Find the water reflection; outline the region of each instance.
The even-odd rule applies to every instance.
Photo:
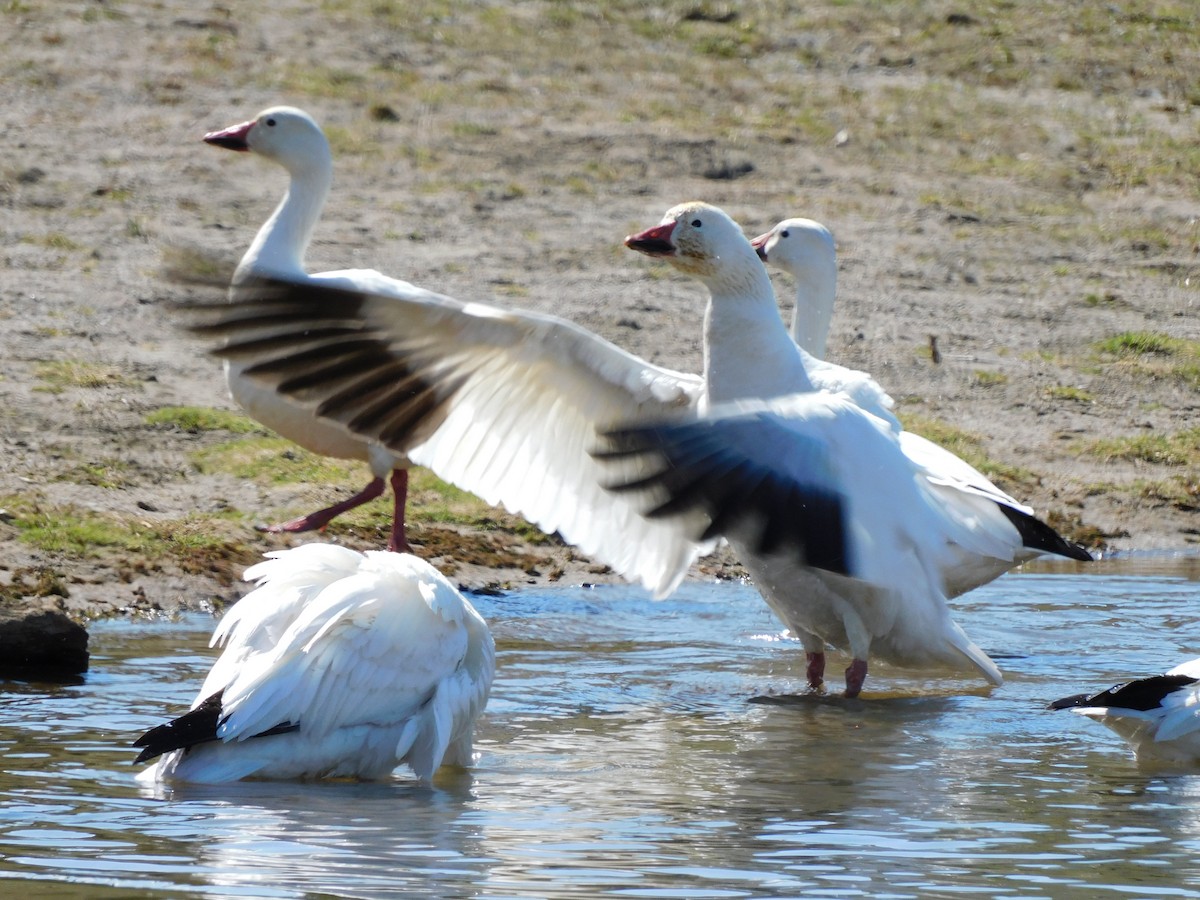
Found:
[[[1200,776],[1161,776],[1139,770],[1113,734],[1076,716],[1047,712],[1046,700],[1134,675],[1152,673],[1200,652],[1200,591],[1190,565],[1183,574],[1118,573],[1107,562],[1098,576],[1044,573],[1011,576],[959,601],[957,617],[978,643],[1001,660],[1007,683],[993,690],[973,679],[877,667],[862,701],[803,696],[803,658],[749,587],[695,585],[663,604],[622,589],[557,590],[474,600],[497,635],[500,662],[492,701],[478,732],[479,765],[470,772],[443,772],[432,789],[401,779],[383,784],[252,784],[145,788],[132,781],[130,738],[187,704],[211,660],[206,644],[212,621],[101,625],[94,634],[94,670],[83,685],[3,684],[0,738],[0,878],[21,880],[20,891],[34,897],[69,896],[69,882],[85,883],[90,896],[162,896],[170,892],[251,897],[541,897],[946,896],[970,892],[993,896],[1200,895]]]

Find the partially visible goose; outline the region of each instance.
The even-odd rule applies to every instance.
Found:
[[[287,192],[271,216],[262,226],[235,271],[232,290],[251,277],[270,275],[288,278],[309,278],[318,283],[383,293],[405,293],[412,286],[372,270],[341,270],[308,275],[303,260],[331,186],[333,166],[329,143],[315,120],[301,109],[277,105],[260,113],[254,119],[204,136],[205,143],[232,150],[256,153],[282,166],[290,176]],[[408,464],[404,457],[315,418],[283,397],[245,377],[239,364],[226,365],[226,377],[232,397],[254,419],[312,452],[335,458],[367,461],[374,477],[360,492],[343,501],[289,521],[264,527],[270,532],[304,532],[323,528],[339,515],[382,495],[388,478],[394,494],[393,522],[388,544],[390,550],[409,551],[405,528]]]
[[[1068,709],[1108,726],[1130,744],[1138,761],[1151,764],[1160,763],[1200,766],[1200,659],[1194,659],[1178,666],[1163,674],[1135,680],[1096,693],[1075,695],[1058,700],[1049,705],[1052,710]]]
[[[211,643],[225,645],[188,713],[143,735],[134,745],[144,748],[136,762],[162,757],[138,776],[140,780],[215,783],[244,779],[384,778],[404,763],[423,781],[430,781],[442,762],[466,766],[472,761],[473,724],[486,705],[495,667],[493,637],[477,611],[436,569],[412,555],[378,551],[362,553],[334,545],[315,543],[270,553],[244,575],[258,586],[220,619]]]
[[[895,423],[902,450],[925,475],[946,506],[949,513],[964,520],[972,528],[990,533],[993,552],[979,554],[967,548],[949,559],[943,573],[947,595],[953,597],[991,581],[1020,564],[1048,553],[1083,561],[1092,559],[1086,550],[1066,540],[1033,514],[1033,510],[1008,495],[961,458],[919,435],[902,429]],[[789,273],[796,280],[796,297],[791,329],[793,340],[809,354],[808,371],[818,389],[846,391],[859,406],[883,418],[892,419],[892,400],[869,375],[823,360],[836,296],[837,262],[833,236],[824,225],[807,218],[788,218],[751,242],[763,260]]]

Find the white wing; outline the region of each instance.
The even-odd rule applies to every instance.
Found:
[[[410,717],[433,699],[441,681],[454,675],[467,655],[468,634],[462,626],[463,610],[432,609],[422,585],[364,565],[364,570],[327,586],[307,604],[275,647],[248,660],[224,689],[222,708],[227,717],[217,731],[223,741],[245,740],[284,723],[299,725],[310,739],[318,739],[343,727],[365,723],[392,724]]]
[[[224,650],[208,674],[192,708],[231,682],[249,658],[268,652],[277,646],[309,601],[330,584],[357,572],[363,559],[361,554],[347,548],[314,542],[290,550],[269,552],[266,560],[249,567],[244,574],[244,580],[258,582],[259,588],[246,595],[224,614],[214,630],[209,646],[223,646]]]
[[[429,780],[444,760],[470,763],[473,723],[486,703],[494,673],[495,646],[484,620],[444,577],[425,562],[405,553],[360,552],[312,543],[276,553],[246,573],[260,580],[257,588],[230,611],[213,641],[225,638],[226,646],[190,714],[149,732],[137,742],[150,754],[166,754],[139,778],[221,782],[254,775],[281,778],[339,776],[380,778],[405,761],[421,779]]]
[[[466,303],[417,289],[401,299],[393,285],[388,295],[326,288],[311,281],[304,283],[272,282],[256,292],[252,284],[239,287],[239,302],[208,309],[213,320],[195,328],[227,336],[228,341],[215,352],[243,367],[246,375],[313,408],[315,414],[432,469],[437,475],[493,504],[501,504],[662,595],[674,588],[704,547],[686,538],[677,523],[645,521],[628,501],[603,490],[599,468],[589,455],[597,429],[621,422],[678,415],[696,407],[702,392],[702,379],[651,365],[575,325],[551,316]]]
[[[844,394],[857,406],[888,423],[894,431],[901,432],[902,425],[893,413],[894,401],[868,373],[848,368],[813,356],[801,348],[805,369],[815,390]]]

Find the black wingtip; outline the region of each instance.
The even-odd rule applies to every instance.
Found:
[[[174,750],[187,748],[197,744],[216,740],[222,709],[221,705],[223,691],[218,691],[184,715],[149,730],[134,741],[133,746],[144,748],[133,763],[139,764]]]
[[[217,731],[223,720],[222,700],[223,690],[215,693],[189,712],[169,722],[151,729],[134,741],[132,746],[144,748],[133,763],[138,764],[148,761],[168,752],[218,740]],[[285,722],[252,736],[259,738],[299,731],[299,724]]]
[[[1041,520],[1001,502],[996,502],[999,508],[1019,532],[1024,547],[1080,561],[1093,561],[1093,557],[1085,548],[1064,538],[1050,526]]]
[[[1200,680],[1186,675],[1168,675],[1164,674],[1130,681],[1096,693],[1074,695],[1051,702],[1049,708],[1055,710],[1082,707],[1110,707],[1138,711],[1146,711],[1159,708],[1167,696]]]
[[[804,565],[840,575],[852,576],[851,542],[843,496],[826,486],[783,475],[755,460],[744,456],[713,435],[712,423],[704,422],[664,423],[610,430],[599,435],[602,444],[590,454],[602,462],[641,455],[653,463],[651,472],[605,483],[605,489],[615,492],[644,492],[655,498],[641,513],[649,519],[667,518],[699,511],[709,522],[695,538],[701,542],[723,537],[741,540],[754,552],[766,556],[796,553]]]
[[[1094,705],[1087,702],[1092,695],[1084,693],[1061,698],[1048,704],[1048,709],[1053,710],[1059,710],[1080,707],[1084,707]]]

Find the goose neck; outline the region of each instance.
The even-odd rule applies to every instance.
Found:
[[[252,272],[257,274],[298,275],[305,273],[304,257],[329,192],[332,179],[332,166],[327,161],[325,165],[316,164],[292,171],[288,189],[278,206],[260,229],[238,267],[235,280]]]
[[[780,316],[770,282],[760,265],[761,282],[755,281],[751,289],[735,296],[710,288],[712,294],[705,316],[705,380],[708,399],[713,403],[752,398],[765,398],[812,390],[801,351],[793,341]]]

